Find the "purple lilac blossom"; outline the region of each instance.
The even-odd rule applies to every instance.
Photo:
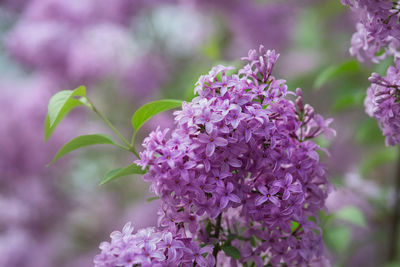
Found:
[[[192,238],[207,245],[218,236],[218,242],[227,242],[229,232],[241,237],[233,241],[243,255],[239,262],[253,260],[258,267],[270,262],[274,267],[283,262],[292,265],[301,266],[320,258],[322,254],[321,228],[307,218],[318,218],[317,212],[324,207],[330,184],[326,178],[324,165],[319,162],[318,146],[311,140],[322,133],[329,137],[336,133],[328,127],[332,119],[324,120],[309,104],[303,104],[301,89],[297,89],[295,94],[288,91],[284,80],[279,80],[272,76],[273,68],[279,55],[261,46],[259,52],[252,49],[244,60],[248,62],[237,74],[228,75],[227,71],[233,68],[220,65],[212,69],[208,75],[201,76],[194,91],[199,95],[190,102],[182,104],[182,110],[175,113],[176,127],[173,131],[156,129],[143,142],[145,150],[140,153],[140,159],[136,163],[149,170],[143,179],[152,182],[151,189],[163,202],[160,214],[160,226],[175,234],[187,234]],[[223,220],[223,228],[215,234],[217,217]],[[298,97],[295,102],[286,98],[291,95]],[[297,222],[299,226],[291,231],[292,222]],[[236,214],[234,220],[228,221],[232,212]],[[252,237],[257,246],[249,246]],[[222,85],[222,80],[229,84],[229,89]],[[212,226],[207,231],[207,223]]]
[[[214,266],[214,259],[212,256],[212,246],[207,246],[201,247],[191,239],[179,234],[174,234],[168,231],[161,231],[151,227],[142,229],[133,235],[133,228],[130,223],[127,223],[121,232],[115,231],[110,234],[111,242],[102,242],[100,245],[101,253],[94,258],[95,267],[122,266],[134,266],[139,265],[144,267],[147,266],[194,266],[195,262],[199,266],[206,266],[210,267]],[[207,257],[203,257],[203,254],[207,254]]]
[[[367,91],[367,96],[364,103],[365,103],[366,113],[370,116],[376,118],[386,140],[386,145],[390,145],[393,146],[400,143],[400,73],[400,63],[398,60],[395,66],[390,66],[387,71],[386,76],[382,78],[378,73],[373,73],[369,79],[371,85]]]
[[[396,58],[400,57],[399,48],[400,30],[399,17],[400,5],[397,1],[385,0],[381,1],[369,0],[340,0],[343,4],[348,6],[359,16],[359,21],[356,26],[358,31],[352,35],[350,53],[358,58],[358,60],[363,61],[365,57],[377,63],[388,55],[392,55]]]

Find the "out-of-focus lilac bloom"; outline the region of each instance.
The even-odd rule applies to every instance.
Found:
[[[69,51],[72,40],[76,39],[76,35],[64,24],[56,22],[32,22],[25,20],[21,20],[16,26],[8,35],[5,40],[6,46],[13,57],[22,63],[26,67],[50,73],[54,76],[58,76],[65,75],[65,73],[67,62],[66,53]]]
[[[136,52],[135,44],[126,29],[114,24],[106,23],[93,25],[95,26],[85,28],[78,40],[74,40],[70,47],[70,51],[67,60],[67,72],[71,80],[87,84],[92,83],[100,78],[105,79],[114,77],[118,77],[124,72],[134,59]],[[134,76],[139,74],[130,73]]]
[[[284,48],[289,43],[292,30],[294,29],[296,10],[299,6],[299,1],[293,1],[290,5],[286,3],[279,3],[279,1],[264,3],[252,0],[246,1],[242,1],[232,0],[234,1],[220,0],[211,1],[203,0],[193,0],[194,3],[203,9],[204,13],[209,15],[211,9],[220,20],[221,17],[225,19],[231,42],[227,49],[229,56],[235,56],[240,55],[245,51],[252,47],[256,46],[260,44],[264,44],[268,47],[279,48]]]
[[[198,49],[208,40],[213,28],[211,21],[208,14],[202,14],[196,10],[184,4],[167,4],[163,1],[164,5],[159,5],[150,12],[137,16],[134,21],[135,23],[134,28],[145,51],[151,48],[158,51],[161,46],[167,53],[178,57],[187,55],[193,51]],[[155,43],[149,40],[149,33],[157,37],[157,42]]]
[[[266,45],[267,47],[282,48],[289,43],[292,30],[294,27],[296,12],[295,13],[296,3],[291,5],[284,3],[269,3],[265,4],[256,3],[256,1],[236,1],[230,11],[226,14],[230,22],[231,31],[233,32],[234,43],[239,44],[245,49],[247,49],[262,44]],[[263,28],[259,26],[263,24]]]
[[[371,84],[367,91],[367,96],[364,102],[367,114],[372,117],[376,118],[385,138],[386,136],[386,145],[395,145],[400,143],[400,76],[400,63],[398,60],[395,66],[390,66],[387,70],[386,77],[381,77],[378,73],[373,73],[369,80],[370,80]]]
[[[56,21],[66,23],[76,27],[98,23],[107,21],[111,23],[115,23],[124,25],[129,23],[133,14],[144,2],[140,0],[131,1],[127,0],[104,0],[100,2],[93,0],[85,0],[81,1],[77,0],[64,1],[52,0],[32,0],[24,12],[24,16],[30,20],[43,21]]]
[[[383,59],[388,55],[393,55],[397,59],[400,55],[399,50],[400,26],[398,21],[399,17],[399,5],[397,2],[387,1],[355,0],[343,0],[342,3],[348,6],[358,15],[360,22],[356,24],[357,32],[352,36],[350,53],[357,56],[357,57],[361,62],[366,57],[376,63]]]
[[[167,81],[168,77],[167,63],[165,59],[155,54],[147,54],[145,55],[138,55],[134,61],[129,64],[122,74],[121,80],[122,86],[122,91],[129,96],[134,96],[144,102],[146,98],[150,97],[160,91],[161,86],[162,87],[163,83]]]
[[[43,77],[20,82],[8,82],[2,81],[1,87],[2,91],[0,98],[0,119],[2,126],[0,133],[0,184],[0,206],[7,206],[3,210],[8,210],[12,207],[12,212],[3,212],[0,218],[0,226],[4,232],[10,233],[12,241],[0,240],[0,247],[7,245],[7,249],[1,249],[0,266],[52,266],[57,255],[53,248],[51,240],[57,236],[52,234],[50,230],[58,223],[57,219],[63,218],[71,205],[70,200],[64,195],[58,180],[63,175],[45,167],[50,161],[55,152],[56,148],[66,141],[67,134],[56,131],[60,134],[50,142],[48,146],[44,146],[43,129],[44,120],[47,110],[44,104],[58,84]],[[68,120],[59,128],[74,127]],[[64,172],[63,165],[58,164],[59,172]],[[46,256],[40,260],[34,257],[41,254]],[[24,239],[21,244],[11,245],[15,242],[19,242],[20,238]]]

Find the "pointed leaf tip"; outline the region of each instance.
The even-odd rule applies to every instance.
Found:
[[[93,134],[89,135],[83,135],[75,138],[70,141],[63,146],[57,153],[53,159],[50,164],[52,164],[57,160],[70,152],[78,149],[82,147],[99,144],[115,144],[112,139],[108,136],[103,134]]]
[[[101,182],[100,185],[104,185],[104,184],[116,179],[120,177],[126,176],[134,174],[144,174],[148,171],[144,170],[142,170],[141,166],[139,166],[135,164],[132,164],[125,167],[112,170],[107,173]]]

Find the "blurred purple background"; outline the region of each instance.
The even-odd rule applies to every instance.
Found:
[[[333,217],[325,221],[324,229],[327,254],[334,266],[384,266],[393,196],[394,167],[398,154],[396,149],[386,148],[376,122],[363,113],[362,101],[368,84],[367,77],[371,71],[382,71],[379,66],[361,66],[348,55],[348,48],[355,25],[351,13],[336,0],[314,1],[310,0],[242,1],[171,0],[167,1],[147,0],[0,0],[0,31],[2,44],[0,56],[0,266],[16,267],[91,266],[100,241],[105,240],[112,230],[121,228],[128,221],[132,221],[136,229],[156,224],[158,201],[146,202],[151,195],[148,191],[148,184],[142,181],[140,176],[125,177],[100,187],[99,182],[106,171],[128,164],[134,160],[130,154],[103,147],[86,149],[82,152],[75,152],[49,167],[45,167],[61,145],[71,138],[84,133],[111,133],[95,116],[79,108],[71,113],[60,125],[48,143],[44,142],[44,124],[49,98],[58,91],[86,85],[89,95],[104,114],[126,135],[131,134],[130,117],[137,108],[148,101],[164,98],[190,99],[197,78],[216,64],[242,64],[237,60],[247,55],[247,51],[262,44],[269,49],[276,49],[281,55],[277,76],[287,80],[291,90],[302,87],[307,101],[325,116],[335,118],[334,126],[339,136],[330,144],[321,141],[321,146],[329,149],[331,156],[324,158],[335,190],[328,199],[327,210]],[[171,113],[166,112],[152,119],[141,132],[140,139],[157,126],[168,127],[173,123]],[[350,61],[353,68],[335,76],[323,75],[324,70]],[[351,210],[362,219],[352,222],[339,212],[344,209]]]

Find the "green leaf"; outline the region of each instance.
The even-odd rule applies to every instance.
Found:
[[[357,207],[353,206],[346,206],[335,213],[335,217],[342,220],[346,221],[361,227],[365,227],[366,225],[366,221],[364,216],[362,212]]]
[[[374,171],[378,167],[386,163],[392,163],[396,161],[398,157],[398,150],[394,147],[385,147],[380,150],[374,152],[369,155],[363,160],[361,164],[360,169],[362,176],[366,176],[370,173]]]
[[[166,100],[162,100],[150,102],[144,105],[137,110],[133,115],[131,120],[133,128],[134,128],[135,132],[133,137],[132,138],[132,144],[134,144],[134,141],[136,134],[142,125],[148,120],[155,115],[164,111],[179,107],[182,105],[183,101],[182,100],[164,99]]]
[[[253,235],[252,235],[250,239],[250,243],[252,247],[256,247],[257,245],[256,241]]]
[[[148,171],[141,169],[143,168],[135,164],[132,164],[125,167],[116,169],[111,171],[107,173],[101,182],[100,185],[102,185],[120,177],[126,176],[134,174],[144,174]]]
[[[346,226],[341,226],[337,227],[331,227],[325,231],[324,232],[324,238],[325,242],[329,248],[336,252],[342,253],[342,252],[346,251],[350,241],[350,237],[351,233],[349,228]]]
[[[384,138],[377,122],[375,118],[369,118],[367,119],[356,126],[357,131],[356,132],[355,137],[355,141],[359,143],[360,144],[368,145],[375,144],[383,144],[384,142]]]
[[[345,94],[340,96],[336,99],[334,101],[332,107],[333,110],[337,112],[347,108],[362,106],[365,96],[365,92],[361,91],[356,91],[355,93]]]
[[[76,150],[82,147],[99,144],[115,144],[111,138],[109,136],[101,134],[92,134],[90,135],[83,135],[75,138],[70,141],[63,146],[57,153],[50,164],[54,163],[58,159],[72,151]]]
[[[86,95],[86,89],[83,85],[73,90],[67,90],[61,91],[52,96],[49,102],[48,107],[48,113],[46,118],[45,127],[45,140],[47,141],[56,127],[61,121],[72,109],[76,107],[84,104],[84,103],[74,98],[74,97],[78,96],[82,97]]]
[[[233,258],[238,260],[239,258],[240,260],[241,256],[240,252],[237,248],[230,245],[223,245],[222,248],[225,253],[229,256]]]
[[[53,132],[56,128],[57,126],[68,113],[77,106],[84,105],[84,103],[76,99],[70,98],[67,102],[64,106],[64,107],[59,114],[56,119],[54,123],[50,126],[50,120],[49,115],[46,116],[45,127],[45,141],[49,141],[48,140],[51,136]]]
[[[146,202],[151,202],[155,200],[160,199],[160,197],[152,197],[147,199],[146,198]]]
[[[328,67],[319,74],[314,83],[314,87],[317,88],[321,88],[324,84],[325,86],[326,82],[333,78],[346,74],[355,73],[359,71],[360,69],[360,64],[355,60],[351,60],[349,61],[343,62],[343,63]]]
[[[299,224],[298,222],[294,221],[292,221],[291,231],[292,233],[298,228]]]

